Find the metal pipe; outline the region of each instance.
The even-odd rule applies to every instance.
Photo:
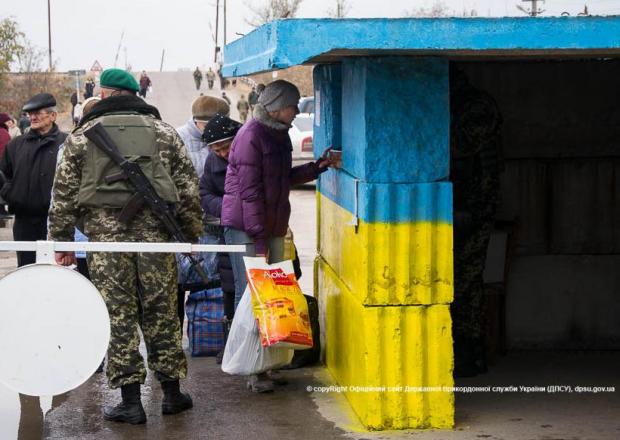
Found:
[[[64,242],[42,241],[0,241],[0,251],[35,251],[41,248],[52,249],[56,252],[69,252],[73,251],[98,252],[137,252],[160,253],[181,253],[204,252],[214,252],[243,253],[247,250],[245,245],[200,245],[188,243],[169,243],[159,242],[155,243],[133,242]]]

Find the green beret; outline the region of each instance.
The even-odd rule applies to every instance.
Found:
[[[137,81],[131,74],[126,71],[121,69],[111,68],[103,71],[100,77],[100,87],[114,89],[127,90],[135,92],[139,92],[139,86]]]

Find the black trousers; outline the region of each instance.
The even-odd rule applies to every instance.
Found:
[[[16,215],[13,226],[13,237],[14,241],[30,241],[45,240],[47,237],[47,217],[28,217]],[[36,260],[36,252],[28,251],[18,251],[17,254],[18,267],[30,264],[34,264]]]

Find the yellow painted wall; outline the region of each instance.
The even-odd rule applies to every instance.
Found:
[[[353,294],[364,305],[449,304],[453,298],[453,256],[452,225],[443,222],[387,223],[367,223],[360,220],[357,228],[349,224],[353,218],[352,214],[326,197],[319,194],[319,253],[330,265]]]
[[[326,360],[327,366],[339,385],[349,387],[346,395],[350,403],[364,425],[372,430],[418,428],[452,428],[454,421],[454,398],[452,392],[415,392],[405,387],[453,387],[452,373],[453,365],[450,310],[448,305],[414,306],[366,306],[362,304],[358,295],[354,295],[324,259],[317,259],[319,300],[325,306]],[[366,392],[365,388],[357,389],[353,387],[387,387],[382,391]]]

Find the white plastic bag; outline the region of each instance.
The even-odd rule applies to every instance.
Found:
[[[226,344],[222,364],[222,370],[228,374],[237,375],[248,375],[257,374],[282,367],[290,363],[294,354],[294,350],[286,348],[268,347],[262,347],[259,331],[253,313],[249,285],[243,295],[236,310]]]

